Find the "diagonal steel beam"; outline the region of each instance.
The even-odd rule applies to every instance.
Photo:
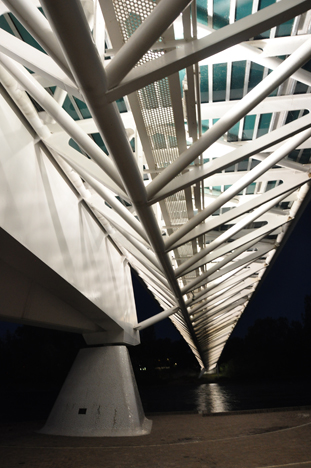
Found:
[[[254,156],[258,153],[276,145],[304,130],[311,128],[311,114],[305,116],[264,135],[238,148],[227,154],[205,164],[201,167],[195,167],[171,181],[150,200],[150,205],[185,188],[196,183],[201,180],[205,179],[248,157]],[[214,147],[212,145],[210,149]]]
[[[22,0],[3,0],[3,2],[16,17],[43,48],[53,59],[72,81],[73,77],[71,71],[65,58],[62,49],[53,32],[47,19],[45,18],[34,4],[34,3]]]
[[[178,301],[183,314],[183,318],[188,327],[192,339],[203,359],[199,343],[193,330],[169,257],[165,251],[163,239],[152,209],[146,204],[147,198],[145,188],[116,105],[108,102],[105,93],[107,89],[106,75],[97,51],[94,45],[86,19],[79,0],[69,0],[65,2],[61,0],[42,0],[42,5],[49,20],[61,43],[76,80],[85,97],[88,106],[111,155],[117,166],[127,192],[130,196],[155,253],[166,275],[169,284]]]
[[[121,189],[123,189],[123,185],[119,175],[113,163],[101,149],[97,146],[95,142],[78,127],[75,122],[57,102],[53,98],[22,66],[14,62],[13,60],[1,53],[0,54],[0,59],[1,63],[27,91],[64,129],[78,144],[83,149],[89,154],[91,154],[94,160],[111,178]]]
[[[182,171],[212,144],[216,141],[236,123],[286,79],[290,77],[292,73],[303,65],[311,55],[311,39],[302,45],[275,70],[256,86],[217,122],[198,140],[175,161],[156,177],[147,187],[148,199],[150,199],[162,188]]]
[[[174,244],[171,248],[174,249],[185,243],[186,243],[195,238],[207,233],[221,225],[229,222],[234,219],[263,204],[280,195],[293,189],[296,189],[310,180],[309,175],[300,173],[292,175],[292,180],[284,183],[260,195],[253,197],[248,201],[214,218],[210,219],[204,223],[200,224],[189,233]]]
[[[163,0],[157,4],[153,10],[116,54],[106,68],[107,80],[107,85],[108,89],[114,87],[120,83],[120,82],[136,64],[173,22],[192,0]],[[101,9],[105,17],[105,0],[100,0]]]
[[[191,258],[183,262],[179,267],[175,269],[176,276],[180,276],[190,267],[194,266],[195,264],[209,253],[217,248],[222,244],[228,240],[235,234],[241,230],[250,223],[258,218],[279,203],[288,196],[289,192],[287,192],[276,198],[274,198],[270,201],[260,206],[252,212],[245,216],[245,217],[219,236],[207,246],[201,250]]]
[[[275,165],[280,160],[284,158],[287,154],[293,150],[300,144],[311,136],[311,129],[308,129],[295,136],[290,139],[263,161],[246,174],[226,191],[222,193],[219,197],[208,206],[171,235],[166,242],[166,248],[169,249],[178,240],[186,234],[190,232],[193,228],[199,224],[225,203],[246,187],[262,174]]]
[[[310,8],[310,4],[309,0],[290,0],[282,0],[234,23],[224,27],[205,37],[189,44],[182,45],[176,49],[149,63],[141,66],[131,71],[119,86],[106,94],[110,101],[117,99],[121,96],[129,94],[153,82],[189,66],[221,51],[250,38],[298,15],[305,12]]]

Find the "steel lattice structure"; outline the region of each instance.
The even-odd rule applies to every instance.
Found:
[[[311,117],[309,113],[311,77],[311,19],[310,0],[229,0],[221,2],[217,0],[65,0],[1,0],[0,52],[2,92],[10,96],[29,122],[41,144],[78,190],[82,201],[97,220],[104,234],[109,237],[143,279],[164,309],[161,314],[133,327],[138,330],[168,316],[188,343],[203,369],[213,370],[229,336],[248,303],[308,190],[311,164]]]

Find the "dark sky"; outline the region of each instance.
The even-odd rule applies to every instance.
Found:
[[[307,294],[311,294],[311,201],[300,217],[295,228],[289,237],[286,243],[277,256],[267,274],[257,290],[233,332],[233,336],[244,336],[249,326],[253,324],[257,318],[273,317],[271,318],[286,317],[290,320],[301,320],[301,315],[304,311],[304,299]],[[140,283],[139,279],[133,278],[133,282],[136,299],[139,322],[159,312],[161,308],[151,295]],[[166,319],[155,326],[156,338],[169,338],[176,341],[181,337],[170,321]],[[10,324],[6,322],[0,322],[0,337],[8,327],[13,332],[17,324]]]
[[[304,311],[304,297],[311,294],[311,202],[309,202],[299,219],[288,239],[277,256],[269,271],[257,290],[237,325],[234,331],[234,336],[244,336],[249,326],[253,324],[256,319],[268,317],[276,318],[281,317],[286,317],[290,320],[301,320],[301,316]]]
[[[289,321],[296,320],[300,321],[304,308],[304,299],[306,295],[311,294],[311,200],[300,216],[295,227],[278,254],[275,254],[275,259],[263,281],[257,290],[233,332],[233,336],[244,337],[248,329],[258,318],[273,317],[271,318],[287,317]],[[156,313],[161,310],[157,304],[153,302],[148,292],[142,290],[134,281],[134,286],[137,290],[137,305],[139,321]],[[179,339],[180,335],[170,321],[168,318],[155,327],[156,337],[161,338],[168,337],[172,339]]]

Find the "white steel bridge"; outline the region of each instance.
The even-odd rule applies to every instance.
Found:
[[[107,345],[91,349],[92,357],[81,357],[64,392],[69,400],[79,375],[90,373],[89,380],[95,379],[96,369],[104,365],[99,354],[103,351],[115,387],[129,388],[131,379],[123,344],[139,344],[139,330],[168,316],[192,349],[202,369],[209,371],[215,368],[221,352],[308,192],[311,167],[311,33],[311,0],[43,0],[1,0],[0,5],[0,140],[1,318],[82,333],[89,345]],[[121,429],[115,433],[115,403],[110,403],[110,423],[93,423],[86,403],[78,402],[78,410],[67,418],[75,428],[84,414],[87,423],[81,430],[63,429],[59,419],[61,405],[45,428],[46,432],[89,435],[141,433],[150,429],[139,408],[136,422],[120,422]],[[137,324],[129,265],[136,270],[163,308],[163,313]],[[136,399],[136,390],[125,390]]]

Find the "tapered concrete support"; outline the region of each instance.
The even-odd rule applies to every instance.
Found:
[[[71,369],[44,427],[40,432],[47,434],[70,436],[94,436],[98,437],[129,436],[135,436],[149,434],[153,423],[145,418],[127,348],[123,346],[105,346],[107,347],[89,348],[80,351]]]

